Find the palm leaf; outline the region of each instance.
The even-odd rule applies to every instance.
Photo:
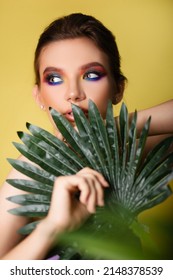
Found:
[[[57,150],[67,159],[74,165],[79,169],[80,169],[87,165],[86,164],[84,160],[85,159],[79,158],[79,156],[77,154],[70,149],[69,148],[66,144],[53,135],[47,131],[43,129],[28,123],[26,125],[30,132],[35,136],[40,139],[44,141],[48,144],[53,147]]]
[[[17,170],[30,178],[35,180],[44,184],[47,184],[53,186],[55,178],[55,176],[48,172],[44,170],[39,168],[32,164],[24,161],[12,159],[8,159],[9,163]]]
[[[53,186],[47,185],[43,183],[32,180],[18,179],[7,179],[7,183],[8,183],[17,188],[24,191],[33,193],[38,194],[43,194],[50,195],[52,192]]]
[[[23,227],[22,227],[18,230],[18,234],[19,233],[23,235],[29,235],[36,227],[40,222],[39,220],[37,221],[36,221],[29,223]]]
[[[81,139],[76,131],[71,125],[63,116],[53,109],[51,109],[50,112],[55,123],[58,128],[58,129],[66,140],[68,139],[68,142],[70,146],[74,150],[75,150],[79,157],[82,158],[84,157],[84,155],[81,147],[83,147],[81,140]],[[89,164],[88,160],[85,158],[87,163]]]
[[[50,205],[50,196],[48,196],[40,194],[26,194],[22,195],[18,195],[6,198],[10,201],[17,204],[24,205],[22,206],[33,204],[46,204]]]
[[[91,167],[96,166],[96,169],[102,166],[103,160],[103,156],[100,152],[97,146],[96,147],[96,142],[95,135],[93,135],[91,127],[88,120],[85,115],[83,111],[78,107],[74,105],[72,107],[76,125],[79,133],[80,141],[83,144],[80,146],[83,153],[88,160]]]
[[[49,206],[44,204],[40,204],[42,203],[38,204],[33,204],[27,205],[20,207],[12,209],[11,208],[8,212],[15,215],[19,216],[34,217],[45,217],[47,215],[49,208]]]
[[[120,184],[119,180],[120,176],[120,164],[119,145],[119,138],[118,129],[116,125],[113,113],[113,108],[111,102],[109,102],[108,105],[106,117],[106,130],[110,148],[112,161],[112,165],[110,167],[109,165],[111,175],[110,184],[112,191],[112,197],[113,195],[115,200],[120,200]],[[106,192],[107,196],[110,197],[109,194],[109,192]]]
[[[85,115],[82,110],[78,107],[74,105],[72,106],[75,119],[75,122],[78,130],[81,137],[87,144],[87,149],[84,150],[83,148],[83,151],[92,164],[92,168],[96,167],[94,168],[99,171],[101,167],[102,169],[103,174],[109,181],[109,173],[107,159],[105,161],[105,152],[107,153],[110,151],[105,147],[106,141],[102,139],[106,134],[105,126],[104,126],[99,112],[93,102],[89,102],[89,115],[90,123],[87,119]],[[91,152],[88,156],[88,150]],[[95,107],[93,111],[93,106],[95,106]],[[87,153],[85,153],[86,150],[87,150]],[[83,146],[85,147],[86,144]],[[110,158],[109,155],[108,158]],[[88,147],[89,144],[89,149]]]
[[[120,134],[120,138],[121,156],[121,177],[122,175],[123,177],[126,164],[127,152],[128,134],[128,112],[126,107],[124,103],[123,103],[121,107],[119,119]]]
[[[18,134],[24,144],[14,143],[17,149],[26,157],[35,164],[9,159],[9,161],[16,169],[32,179],[33,180],[23,180],[11,179],[6,181],[13,186],[30,193],[13,197],[7,198],[11,201],[22,206],[15,209],[9,210],[12,214],[33,217],[44,217],[48,212],[54,182],[56,177],[62,175],[74,174],[84,167],[88,166],[102,173],[108,181],[110,185],[109,189],[105,190],[105,207],[97,209],[96,213],[88,220],[84,227],[89,232],[96,236],[102,233],[106,235],[110,233],[112,228],[116,238],[115,230],[120,233],[125,232],[141,212],[155,206],[162,202],[170,196],[172,192],[168,184],[173,177],[172,167],[173,153],[169,152],[169,148],[173,141],[173,137],[169,137],[160,143],[144,158],[144,151],[150,126],[151,118],[146,122],[138,139],[137,138],[137,110],[134,114],[130,125],[129,123],[128,112],[126,105],[122,104],[119,118],[116,123],[113,114],[113,109],[110,101],[108,104],[106,120],[103,120],[95,104],[90,100],[89,107],[88,120],[84,112],[78,107],[72,104],[72,108],[77,128],[77,132],[66,119],[53,109],[49,110],[58,129],[69,144],[67,145],[45,130],[31,124],[27,123],[27,127],[32,135],[26,133],[20,132]],[[77,253],[77,249],[67,246],[63,246],[62,251],[64,256],[70,258]],[[34,222],[23,227],[20,232],[24,234],[29,234],[34,229],[38,222]],[[104,219],[105,211],[108,211],[112,218]]]
[[[101,117],[101,115],[98,109],[94,103],[90,101],[89,104],[89,119],[92,132],[96,137],[99,145],[99,148],[104,159],[104,164],[106,168],[106,172],[108,180],[109,182],[111,179],[110,168],[113,164],[112,155],[109,143],[109,141],[106,129],[104,122]]]
[[[47,170],[51,169],[51,170],[55,169],[54,174],[61,174],[66,175],[76,173],[79,169],[75,168],[74,165],[71,165],[71,162],[61,155],[62,154],[53,147],[38,138],[22,132],[18,132],[18,134],[20,138],[28,148],[30,150],[39,155],[42,160],[41,160],[39,165],[43,168]],[[54,167],[57,166],[57,168]]]
[[[136,181],[138,183],[144,176],[144,178],[148,177],[152,170],[154,170],[159,163],[159,162],[163,161],[164,158],[169,149],[170,146],[173,141],[173,137],[172,136],[163,140],[153,148],[153,149],[146,157],[143,165],[140,166],[141,171]],[[170,161],[169,166],[171,166],[171,162]],[[173,156],[171,155],[170,155],[171,157]]]
[[[55,166],[51,164],[47,163],[47,159],[46,162],[40,155],[36,153],[34,145],[32,146],[33,148],[33,150],[28,148],[28,147],[20,143],[13,142],[14,146],[18,149],[18,151],[28,159],[33,162],[39,166],[47,172],[51,173],[54,177],[61,175],[61,174],[57,169],[55,164]]]

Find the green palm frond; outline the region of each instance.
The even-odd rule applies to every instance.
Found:
[[[10,200],[22,206],[9,211],[13,214],[39,218],[47,215],[49,208],[54,181],[57,176],[74,174],[83,168],[87,166],[102,173],[105,178],[109,182],[110,188],[105,191],[105,207],[97,209],[96,213],[88,221],[85,225],[86,230],[90,229],[93,234],[101,231],[107,233],[113,224],[109,219],[101,219],[106,212],[110,213],[117,225],[120,220],[119,230],[122,225],[128,228],[136,218],[139,213],[160,203],[170,196],[172,192],[168,184],[173,177],[172,167],[173,159],[173,153],[169,153],[169,148],[173,141],[173,137],[169,137],[160,143],[145,157],[144,152],[150,126],[151,118],[146,122],[138,139],[137,138],[137,110],[133,115],[130,125],[126,104],[122,104],[119,119],[116,124],[114,117],[112,104],[109,102],[106,116],[106,120],[103,120],[98,109],[94,103],[90,100],[88,119],[79,107],[72,105],[73,112],[77,128],[77,132],[65,118],[53,109],[49,110],[56,125],[68,144],[67,145],[45,130],[34,125],[27,123],[30,134],[18,131],[18,135],[24,144],[14,143],[15,147],[27,158],[34,164],[11,159],[8,160],[14,168],[31,178],[33,180],[21,180],[14,179],[6,180],[13,186],[30,193],[8,198]],[[39,222],[34,222],[23,227],[20,232],[24,234],[29,234]]]

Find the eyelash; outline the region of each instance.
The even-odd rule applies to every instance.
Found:
[[[101,78],[105,76],[105,73],[98,71],[94,70],[90,70],[85,73],[84,74],[82,78],[85,80],[90,81],[97,81],[101,79]],[[55,73],[52,73],[48,74],[45,78],[45,80],[49,85],[54,86],[59,85],[63,83],[63,80],[59,74]],[[92,76],[93,74],[93,78]]]
[[[63,81],[63,80],[60,75],[56,74],[51,73],[53,74],[48,74],[45,79],[46,81],[49,85],[54,85],[52,86],[57,85],[58,85],[62,83]],[[58,81],[54,81],[55,78],[59,80]]]
[[[94,71],[90,71],[86,72],[83,76],[83,80],[84,79],[88,81],[96,81],[100,80],[104,75],[105,77],[105,73],[103,73],[98,71],[92,70]],[[95,75],[95,77],[89,77],[89,75]]]

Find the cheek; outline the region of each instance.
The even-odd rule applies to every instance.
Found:
[[[90,86],[91,88],[89,89],[88,87],[88,99],[90,99],[95,103],[99,110],[102,116],[105,117],[107,108],[108,100],[112,100],[115,90],[113,84],[106,80],[101,83],[97,84],[96,83],[94,87]]]
[[[105,99],[104,103],[102,102],[97,101],[99,102],[97,103],[95,102],[100,113],[103,119],[105,119],[107,110],[108,100],[109,99]]]
[[[40,93],[41,97],[43,100],[44,104],[47,108],[51,107],[58,110],[58,108],[55,108],[59,105],[58,104],[60,105],[62,98],[61,90],[54,86],[51,87],[43,86],[41,89]]]
[[[96,96],[92,96],[88,99],[91,99],[96,105],[102,117],[105,118],[106,114],[107,108],[109,97],[108,95],[102,95],[100,92],[100,95]]]

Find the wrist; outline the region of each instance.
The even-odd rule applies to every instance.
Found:
[[[37,228],[39,229],[37,230],[40,230],[43,235],[44,232],[44,237],[48,239],[53,242],[54,242],[55,239],[64,232],[64,230],[56,225],[46,217],[46,218],[41,221]]]

